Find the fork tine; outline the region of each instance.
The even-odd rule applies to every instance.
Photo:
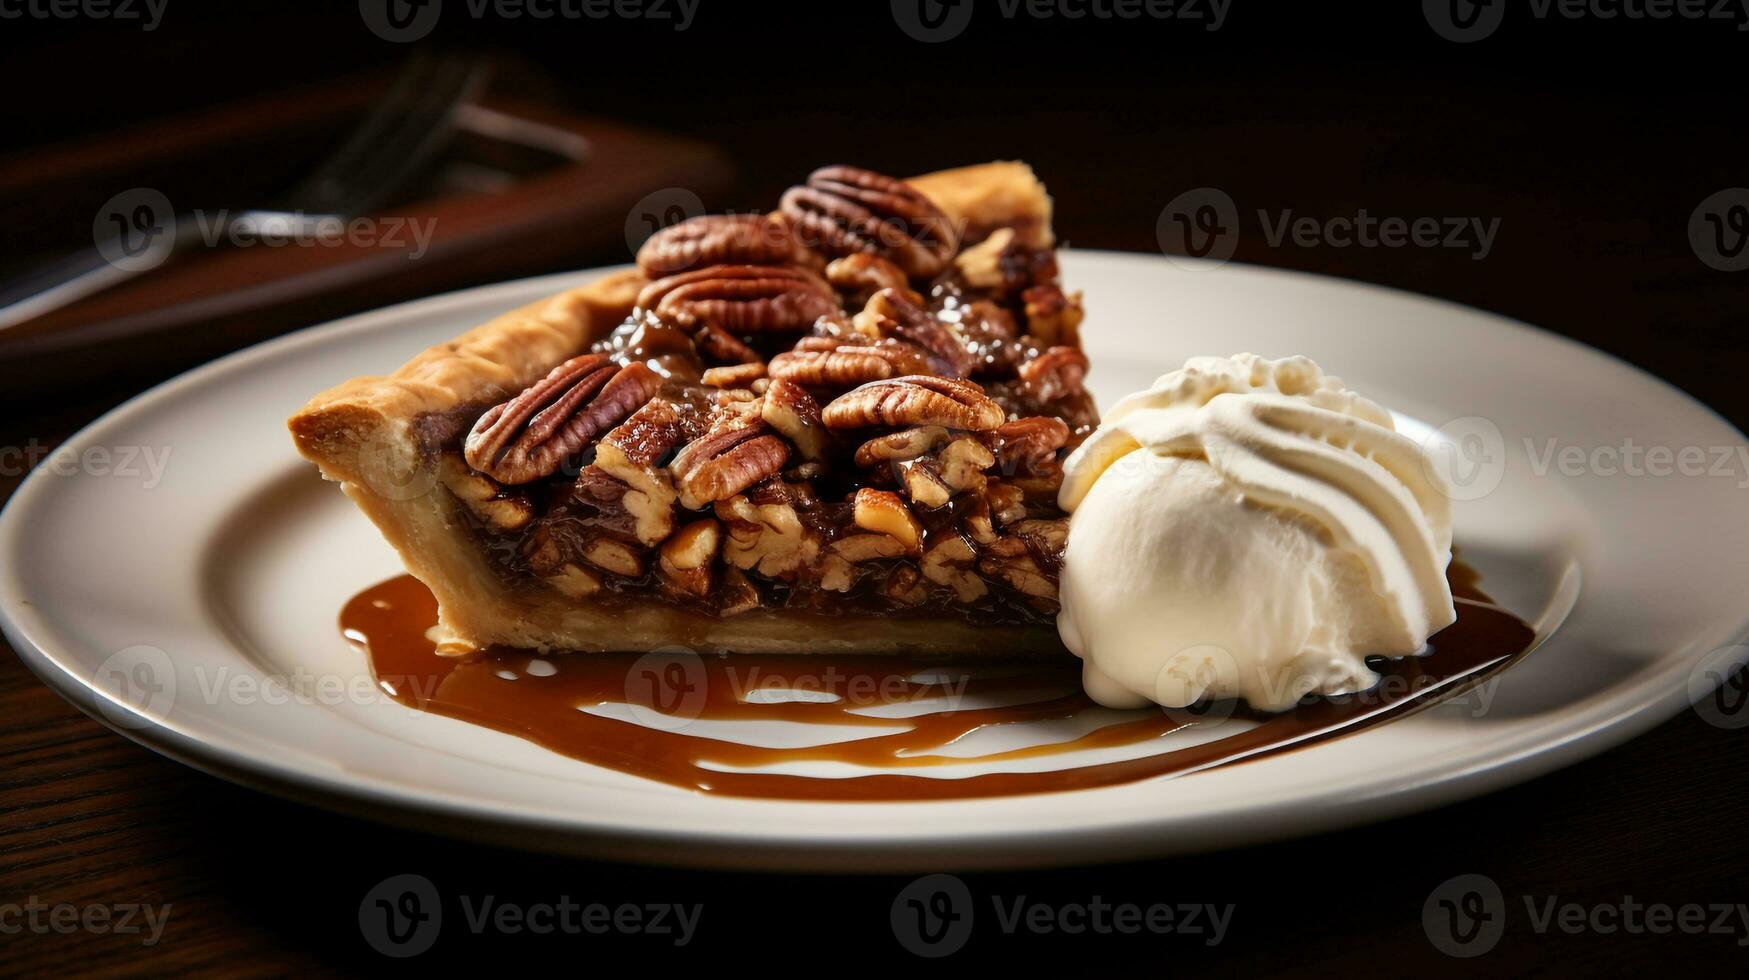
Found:
[[[379,136],[368,152],[355,159],[351,171],[329,185],[335,213],[360,214],[382,200],[423,167],[454,133],[450,123],[459,106],[475,94],[486,76],[485,66],[476,60],[456,58],[442,61],[427,80],[423,97],[408,107],[397,125]]]
[[[301,205],[326,197],[328,185],[344,182],[344,175],[381,140],[382,136],[403,118],[408,110],[424,94],[426,76],[437,66],[430,53],[420,52],[410,57],[399,71],[382,98],[360,123],[346,137],[339,146],[320,161],[314,170],[286,195],[293,202]]]

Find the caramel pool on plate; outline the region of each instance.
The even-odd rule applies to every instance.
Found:
[[[502,648],[462,658],[440,657],[425,633],[437,620],[432,594],[411,575],[389,579],[353,597],[339,617],[343,634],[368,655],[379,686],[403,705],[503,731],[588,763],[699,791],[769,799],[889,801],[992,797],[1099,787],[1179,774],[1273,754],[1377,725],[1464,691],[1529,651],[1535,631],[1475,590],[1473,573],[1454,563],[1451,574],[1458,621],[1431,639],[1426,656],[1374,661],[1382,683],[1367,694],[1311,699],[1282,714],[1258,714],[1231,703],[1123,712],[1103,710],[1080,692],[1078,661],[1023,666],[997,674],[960,672],[948,661],[877,657],[595,654],[540,655]],[[1055,755],[1157,741],[1203,718],[1230,714],[1256,722],[1230,736],[1129,760],[1077,765],[1041,772],[1003,772],[953,778],[926,775],[931,767]],[[905,730],[845,741],[788,748],[761,747],[689,733],[687,722],[694,720],[783,722]],[[1117,719],[1069,740],[969,758],[943,754],[943,749],[989,726],[1071,719],[1092,710]],[[882,769],[882,773],[835,778],[733,770],[819,760]],[[863,712],[882,706],[944,699],[946,707],[908,718],[872,717]],[[639,721],[607,717],[585,709],[621,705]],[[804,691],[804,699],[764,699],[757,691]],[[1002,703],[997,707],[955,708],[964,701]]]

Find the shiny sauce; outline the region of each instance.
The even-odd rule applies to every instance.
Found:
[[[1078,660],[960,669],[949,661],[880,657],[653,654],[571,654],[542,657],[525,650],[495,649],[463,657],[439,656],[426,632],[436,623],[436,600],[418,580],[404,575],[369,588],[346,604],[340,619],[343,635],[368,656],[381,689],[406,706],[506,732],[582,761],[693,790],[745,797],[803,800],[885,801],[991,797],[1098,787],[1182,774],[1290,750],[1387,722],[1468,690],[1526,653],[1535,643],[1535,630],[1478,592],[1472,572],[1454,563],[1452,577],[1458,620],[1431,640],[1425,656],[1370,661],[1383,680],[1371,693],[1307,699],[1284,714],[1252,713],[1242,703],[1218,702],[1176,710],[1110,711],[1081,693]],[[708,735],[706,722],[793,722],[869,728],[866,737],[789,747],[761,747]],[[1051,771],[931,776],[926,771],[948,765],[1000,762],[1160,742],[1163,750],[1132,759],[1079,764],[1071,758]],[[948,754],[946,749],[987,728],[1038,722],[1059,723],[1072,729],[1061,741],[973,756]],[[818,761],[881,769],[879,773],[837,777],[755,771],[760,767]],[[1165,740],[1193,726],[1233,727],[1234,733],[1174,749]],[[872,717],[870,710],[904,710],[913,703],[924,712],[906,717]]]

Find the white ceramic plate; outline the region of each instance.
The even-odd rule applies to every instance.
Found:
[[[1104,405],[1199,353],[1305,353],[1402,414],[1406,425],[1460,462],[1457,541],[1497,598],[1548,634],[1543,646],[1487,690],[1370,731],[1276,757],[1186,776],[1088,791],[972,801],[884,804],[766,802],[700,795],[586,765],[503,734],[416,712],[374,696],[367,667],[335,631],[337,609],[357,590],[400,571],[396,559],[365,519],[293,451],[283,420],[311,394],[354,374],[388,372],[416,351],[596,272],[511,283],[414,302],[310,330],[233,355],[154,389],[87,428],[23,485],[0,518],[0,610],[8,638],[43,680],[120,731],[165,754],[231,779],[336,809],[520,846],[628,859],[725,866],[884,869],[1029,865],[1157,855],[1300,834],[1423,809],[1525,779],[1612,746],[1685,708],[1717,670],[1749,657],[1740,642],[1749,610],[1749,499],[1739,433],[1677,390],[1588,348],[1473,310],[1371,286],[1246,267],[1201,268],[1134,254],[1068,253],[1065,280],[1088,294],[1091,382]],[[1699,475],[1610,474],[1607,451],[1631,445],[1707,454]],[[1727,473],[1710,475],[1721,452],[1731,453]]]

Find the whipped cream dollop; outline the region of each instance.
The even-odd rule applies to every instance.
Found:
[[[1186,706],[1202,698],[1242,697],[1259,710],[1284,710],[1306,695],[1364,691],[1378,680],[1363,662],[1366,655],[1407,656],[1422,650],[1429,636],[1455,621],[1455,610],[1445,572],[1451,558],[1450,497],[1414,441],[1397,432],[1390,414],[1302,356],[1271,360],[1245,353],[1230,358],[1198,357],[1112,407],[1094,434],[1069,457],[1058,503],[1072,515],[1060,586],[1059,630],[1067,647],[1083,660],[1088,695],[1110,707]]]

